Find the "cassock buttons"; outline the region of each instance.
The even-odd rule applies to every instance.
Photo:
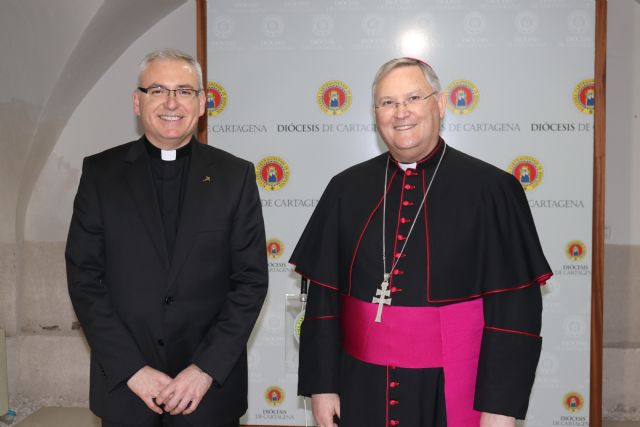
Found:
[[[407,224],[411,222],[411,219],[402,217],[400,220],[401,223],[403,224]]]
[[[393,381],[389,383],[389,387],[391,388],[395,388],[399,386],[400,384],[400,383],[396,381]]]
[[[400,269],[397,268],[393,270],[393,275],[396,276],[403,275],[404,273],[404,271]]]
[[[390,406],[397,406],[399,403],[399,401],[397,400],[390,400],[389,403]]]
[[[413,206],[414,204],[413,202],[406,200],[405,199],[402,203],[403,206]]]
[[[390,420],[389,421],[389,425],[392,426],[396,426],[400,424],[401,423],[397,420],[392,419]]]
[[[395,286],[391,286],[390,290],[392,294],[393,293],[402,292],[403,290],[404,289]]]
[[[164,304],[167,305],[171,305],[174,301],[174,300],[173,296],[166,296],[164,299]]]
[[[413,190],[415,189],[415,185],[409,184],[405,184],[404,189],[407,190]]]
[[[401,234],[398,234],[397,236],[397,240],[402,241],[404,241],[406,238],[406,236]]]

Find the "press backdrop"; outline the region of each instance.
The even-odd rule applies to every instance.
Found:
[[[592,203],[594,18],[594,0],[403,0],[263,1],[237,0],[232,2],[208,1],[208,142],[255,163],[266,224],[270,273],[270,293],[251,340],[249,354],[250,382],[249,409],[242,423],[276,425],[305,425],[304,401],[297,396],[297,334],[300,318],[299,279],[287,261],[328,180],[342,169],[386,151],[374,128],[370,87],[377,68],[392,57],[409,56],[423,59],[435,68],[449,97],[447,114],[441,130],[446,143],[513,173],[524,186],[545,252],[555,274],[544,289],[543,347],[526,426],[588,426]]]

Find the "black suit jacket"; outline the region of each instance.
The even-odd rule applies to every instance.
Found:
[[[149,156],[142,139],[85,158],[66,247],[66,260],[69,291],[73,305],[91,349],[90,407],[99,417],[115,422],[138,423],[154,415],[127,386],[126,381],[143,366],[148,365],[173,377],[192,362],[215,379],[195,413],[187,416],[194,426],[209,426],[239,418],[247,409],[247,381],[246,344],[266,294],[268,277],[263,218],[252,164],[221,150],[193,141],[182,210],[173,256],[169,259],[157,198],[153,187]]]

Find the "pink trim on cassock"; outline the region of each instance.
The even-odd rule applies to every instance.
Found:
[[[384,306],[381,323],[374,323],[378,304],[368,303],[353,297],[341,295],[341,320],[342,338],[344,350],[353,357],[365,362],[385,366],[393,365],[406,368],[444,368],[445,400],[448,427],[466,427],[479,425],[480,413],[473,409],[477,368],[484,325],[483,300],[479,299],[440,307],[424,307]]]

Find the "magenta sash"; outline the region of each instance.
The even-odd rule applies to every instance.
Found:
[[[382,323],[374,323],[378,304],[368,303],[353,297],[342,295],[341,302],[341,323],[343,347],[348,354],[359,360],[377,365],[410,368],[444,368],[445,398],[448,427],[470,427],[479,425],[480,413],[473,408],[477,367],[484,324],[483,303],[480,299],[438,307],[384,306],[382,314]]]

